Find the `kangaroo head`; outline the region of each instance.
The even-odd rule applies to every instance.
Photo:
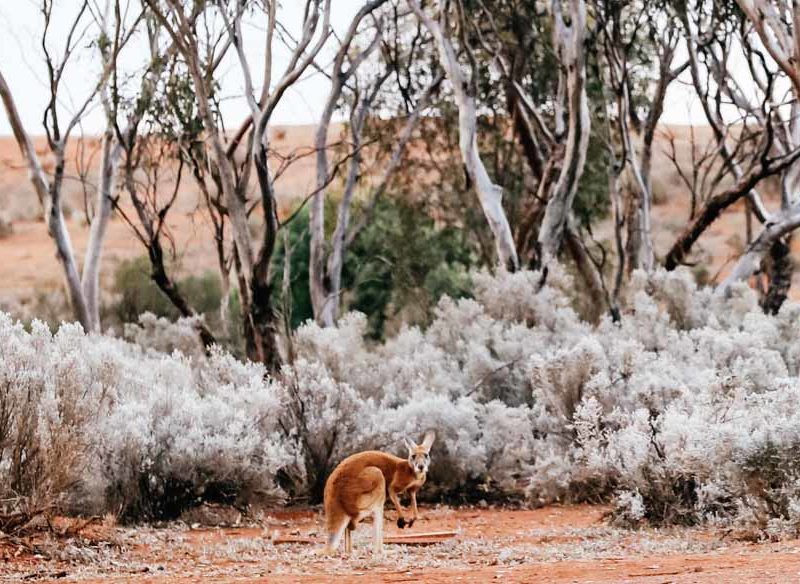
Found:
[[[435,434],[432,430],[426,433],[422,443],[418,445],[411,439],[405,436],[404,441],[408,451],[408,463],[411,468],[418,477],[425,475],[428,470],[430,462],[430,449],[435,439]]]

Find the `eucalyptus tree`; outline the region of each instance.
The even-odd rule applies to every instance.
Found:
[[[203,160],[201,133],[202,129],[190,81],[186,77],[183,64],[178,57],[174,43],[169,43],[162,49],[161,27],[155,19],[147,18],[149,60],[131,97],[127,99],[117,91],[114,95],[115,102],[128,114],[125,128],[116,127],[118,143],[124,152],[121,174],[122,189],[127,195],[133,213],[118,199],[115,208],[146,251],[150,264],[150,278],[183,318],[200,316],[178,285],[168,265],[166,248],[175,250],[175,244],[168,227],[168,220],[188,171],[192,171],[194,176],[207,166],[207,160]],[[207,348],[218,341],[201,318],[195,319],[201,340]],[[225,246],[224,235],[218,228],[224,220],[210,209],[217,251]],[[219,269],[224,283],[227,265],[222,264]],[[223,311],[221,321],[225,324],[227,315]],[[223,294],[223,304],[228,301],[227,295]],[[198,180],[201,187],[206,185]]]
[[[30,130],[24,126],[17,104],[17,97],[0,70],[0,95],[16,141],[27,163],[32,184],[43,209],[48,232],[56,247],[56,255],[63,269],[70,302],[76,318],[88,332],[100,329],[99,277],[104,240],[115,194],[115,180],[120,154],[113,130],[116,113],[109,98],[109,80],[122,50],[135,32],[144,14],[135,7],[130,12],[122,7],[120,0],[108,0],[102,5],[83,0],[73,5],[66,17],[52,0],[41,0],[40,9],[43,22],[42,54],[45,65],[48,95],[43,117],[43,127],[53,164],[52,176],[48,175],[32,140]],[[99,96],[104,110],[107,125],[102,140],[100,168],[94,215],[88,218],[91,225],[89,240],[82,270],[72,244],[64,214],[64,182],[67,177],[67,147],[75,131]],[[67,67],[74,67],[76,56],[90,40],[99,53],[100,70],[96,79],[81,96],[72,110],[66,108],[64,77]],[[66,18],[68,32],[59,51],[54,51],[52,33],[55,19]]]
[[[380,18],[374,19],[372,25],[374,31],[363,47],[356,47],[362,22],[385,4],[387,0],[373,0],[363,5],[354,16],[340,43],[329,72],[331,85],[315,135],[317,190],[310,203],[310,251],[309,284],[313,309],[316,320],[327,327],[333,325],[337,316],[341,283],[342,261],[350,208],[360,161],[361,136],[365,117],[375,96],[389,74],[381,75],[363,98],[358,96],[353,100],[362,102],[361,106],[353,106],[350,118],[350,129],[354,146],[353,161],[337,215],[337,227],[330,246],[325,244],[325,201],[331,173],[328,161],[328,134],[334,112],[348,83],[358,80],[357,73],[361,65],[370,58],[380,44],[383,24]]]
[[[403,14],[396,3],[375,0],[367,3],[356,13],[339,45],[331,70],[331,86],[315,136],[315,146],[317,162],[317,188],[310,204],[310,256],[309,277],[312,305],[317,322],[325,327],[336,323],[342,302],[342,281],[346,252],[370,219],[378,200],[385,194],[401,165],[408,145],[443,78],[440,72],[423,73],[416,61],[424,56],[424,45],[420,45],[418,31],[409,44],[403,40],[413,28],[407,14]],[[324,204],[332,174],[329,162],[329,129],[333,112],[338,107],[349,111],[347,130],[349,138],[345,179],[336,209],[335,225],[329,238],[325,237]],[[403,95],[401,110],[389,110],[399,123],[394,134],[377,138],[368,135],[368,126],[388,126],[378,113],[389,102],[398,102],[397,94]],[[361,220],[353,224],[351,217],[357,187],[360,191],[362,202]],[[375,152],[381,140],[387,145],[388,155],[385,159]],[[368,173],[363,150],[368,150],[373,163]],[[367,16],[372,16],[372,25],[363,30],[358,29]],[[398,81],[401,77],[413,78],[413,88]]]
[[[425,11],[416,0],[409,0],[409,5],[434,38],[439,55],[439,61],[450,82],[458,108],[459,146],[465,170],[474,186],[482,209],[493,235],[499,264],[504,268],[513,271],[519,268],[519,260],[510,225],[503,206],[503,189],[493,182],[480,155],[478,146],[476,97],[478,78],[478,66],[471,46],[467,39],[466,20],[461,2],[455,2],[462,50],[470,67],[469,77],[464,73],[451,37],[454,33],[449,28],[449,18],[446,4],[440,9],[437,21]]]
[[[765,310],[776,312],[788,294],[793,268],[786,238],[800,225],[799,180],[800,170],[796,162],[800,155],[800,86],[796,60],[800,50],[792,22],[798,22],[797,4],[785,1],[740,0],[733,4],[716,0],[695,0],[675,9],[681,18],[693,85],[715,138],[722,169],[733,177],[733,185],[713,191],[671,247],[664,262],[669,270],[685,261],[693,245],[724,210],[744,198],[748,209],[763,225],[761,232],[751,241],[718,290],[725,294],[734,282],[746,279],[759,270],[766,272],[768,281],[763,303]],[[781,186],[780,208],[771,212],[758,190],[760,183],[769,176],[779,176]]]
[[[231,230],[234,247],[233,255],[239,286],[247,354],[250,359],[264,363],[270,371],[276,371],[281,363],[277,319],[274,303],[271,260],[275,249],[280,226],[273,180],[269,166],[269,126],[276,108],[287,92],[313,63],[330,37],[331,0],[305,0],[302,13],[301,35],[291,48],[286,68],[273,78],[273,68],[278,40],[275,32],[283,30],[278,20],[278,2],[253,3],[240,0],[231,3],[213,2],[203,6],[207,19],[212,11],[222,20],[244,80],[244,96],[250,113],[232,137],[227,135],[221,122],[214,114],[212,95],[214,52],[219,45],[205,38],[193,23],[191,11],[179,0],[146,0],[147,5],[167,32],[184,61],[194,88],[198,110],[209,152],[208,160],[214,165]],[[254,75],[243,44],[243,17],[252,9],[263,19],[265,56],[262,66],[262,86],[258,92],[255,86]],[[260,233],[254,238],[249,228],[247,193],[251,171],[255,170],[259,204],[264,221]],[[241,161],[236,159],[246,135],[247,139]]]

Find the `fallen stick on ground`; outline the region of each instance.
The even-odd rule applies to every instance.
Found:
[[[387,539],[394,539],[398,540],[403,539],[436,538],[447,538],[456,536],[458,532],[452,531],[440,531],[438,532],[405,533],[391,536],[387,536]]]
[[[387,544],[412,545],[430,545],[442,542],[442,540],[457,536],[457,532],[453,531],[440,531],[438,532],[426,532],[415,534],[406,534],[391,536],[387,536],[384,541]],[[299,536],[275,534],[271,540],[274,545],[289,544],[305,544],[312,545],[317,543],[321,544],[321,541],[307,536]]]

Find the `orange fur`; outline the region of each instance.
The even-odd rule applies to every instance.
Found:
[[[328,538],[325,551],[332,553],[338,545],[340,537],[344,536],[346,551],[350,551],[351,546],[350,533],[361,519],[372,513],[375,524],[375,552],[382,553],[383,508],[387,494],[398,511],[398,525],[411,525],[418,515],[416,504],[416,493],[426,480],[425,472],[416,472],[411,463],[418,461],[427,470],[428,455],[434,434],[429,433],[421,446],[409,441],[409,460],[378,451],[367,451],[351,455],[339,464],[328,479],[324,492],[324,506]],[[406,520],[397,496],[407,491],[411,494],[413,516],[410,522]]]

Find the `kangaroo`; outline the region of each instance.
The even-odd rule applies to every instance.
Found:
[[[430,449],[435,439],[435,432],[427,432],[422,443],[418,445],[408,437],[404,439],[408,452],[408,459],[377,451],[367,451],[351,455],[339,464],[327,480],[324,492],[324,506],[328,539],[323,552],[330,554],[335,553],[343,536],[346,554],[352,553],[352,541],[351,532],[364,517],[372,514],[374,525],[374,552],[378,555],[383,555],[383,519],[384,505],[387,494],[399,514],[397,523],[400,528],[411,527],[418,517],[416,494],[425,481],[430,461]],[[406,491],[410,494],[412,518],[406,518],[398,496]]]

